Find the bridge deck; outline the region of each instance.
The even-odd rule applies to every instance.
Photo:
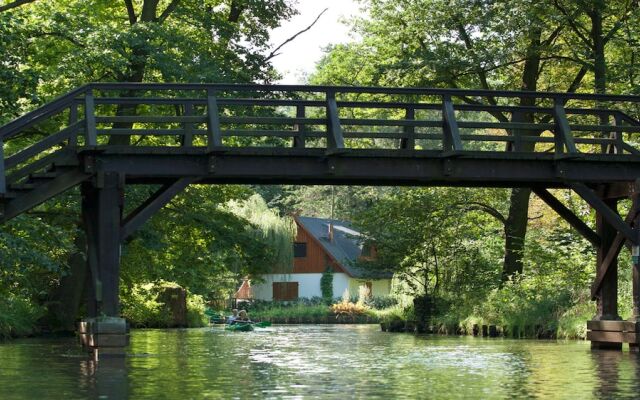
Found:
[[[632,182],[640,175],[640,157],[633,155],[610,155],[592,154],[558,157],[553,154],[504,152],[453,152],[405,150],[401,151],[366,149],[346,149],[338,153],[329,153],[323,149],[268,148],[213,148],[98,146],[79,150],[79,155],[95,171],[116,171],[125,175],[128,183],[158,183],[186,176],[199,177],[203,183],[326,184],[378,185],[455,186],[511,187],[521,186],[566,187],[572,182],[582,182],[592,185],[605,183]]]

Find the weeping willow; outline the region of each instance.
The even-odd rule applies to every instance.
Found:
[[[260,195],[256,194],[243,201],[230,201],[225,207],[234,214],[247,220],[252,224],[254,232],[271,247],[274,252],[274,271],[286,272],[290,272],[293,264],[293,242],[296,235],[296,227],[295,223],[291,217],[280,217],[276,211],[269,208],[263,198]]]

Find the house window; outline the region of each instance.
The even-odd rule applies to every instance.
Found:
[[[298,297],[298,282],[273,282],[273,300],[280,301],[296,300]]]
[[[372,290],[372,282],[370,281],[366,281],[364,284],[368,290],[369,297],[373,295]]]
[[[372,261],[376,259],[377,251],[375,245],[369,243],[365,243],[362,247],[361,253],[359,257],[360,260],[367,261]]]
[[[303,258],[307,256],[307,244],[304,242],[295,242],[294,245],[294,257],[297,258]]]

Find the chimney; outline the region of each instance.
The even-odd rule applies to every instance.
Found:
[[[328,226],[328,238],[331,243],[333,243],[334,239],[334,230],[332,222],[330,222]]]

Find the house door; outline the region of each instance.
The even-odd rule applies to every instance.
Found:
[[[298,282],[273,282],[272,286],[273,292],[273,301],[288,301],[295,300],[299,297],[298,290]]]

